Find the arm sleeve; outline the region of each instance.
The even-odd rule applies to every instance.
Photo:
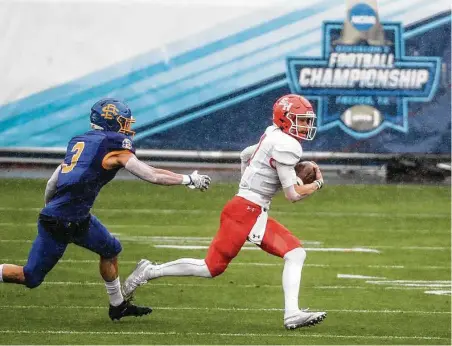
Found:
[[[61,165],[59,165],[55,170],[52,175],[48,181],[46,186],[44,199],[46,204],[49,202],[54,195],[57,189],[57,186],[58,176],[61,170]]]
[[[294,187],[297,183],[297,177],[293,166],[285,165],[280,163],[276,161],[276,168],[280,182],[281,182],[286,199],[292,202],[296,202],[302,199],[303,196],[297,193]]]
[[[134,175],[141,179],[149,182],[154,184],[163,185],[178,185],[184,182],[183,176],[179,174],[173,172],[155,168],[146,164],[138,159],[134,154],[127,162],[125,166],[125,169]]]
[[[286,188],[284,188],[284,192],[286,199],[287,199],[292,202],[296,202],[306,197],[307,196],[303,196],[297,193],[293,185]]]
[[[259,144],[255,144],[246,148],[240,153],[241,167],[241,172],[242,176],[250,159],[253,154],[257,148]]]

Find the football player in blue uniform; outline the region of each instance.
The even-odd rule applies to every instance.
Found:
[[[45,206],[40,212],[37,225],[38,233],[33,243],[25,266],[6,264],[0,264],[0,282],[21,284],[31,288],[39,287],[47,274],[56,264],[63,255],[70,242],[96,253],[100,256],[100,274],[104,280],[110,303],[109,316],[112,320],[118,320],[126,316],[141,316],[151,313],[152,308],[136,306],[123,298],[118,273],[118,255],[122,250],[120,242],[107,231],[106,227],[89,212],[101,188],[113,179],[118,171],[123,167],[136,176],[153,184],[166,185],[185,185],[193,189],[207,190],[211,181],[208,176],[198,174],[197,170],[188,176],[152,167],[137,159],[132,140],[134,133],[130,127],[135,121],[127,104],[115,99],[107,98],[99,101],[92,106],[90,119],[92,130],[73,138],[69,142],[64,162],[58,166],[48,182],[45,191]]]

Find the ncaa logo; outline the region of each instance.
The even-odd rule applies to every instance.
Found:
[[[362,3],[358,4],[349,10],[348,17],[350,23],[359,31],[367,31],[374,26],[377,22],[377,16],[373,8],[366,4]]]

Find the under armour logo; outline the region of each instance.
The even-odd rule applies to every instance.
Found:
[[[247,210],[251,211],[252,212],[253,212],[257,209],[249,206],[247,206]]]
[[[106,119],[112,119],[118,115],[118,111],[117,107],[113,104],[107,104],[106,106],[102,108],[102,111],[101,116]]]
[[[253,239],[258,238],[256,239],[260,239],[260,235],[257,235],[253,234]]]

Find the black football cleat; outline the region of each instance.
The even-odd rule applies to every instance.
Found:
[[[152,308],[148,307],[143,307],[134,305],[129,301],[124,301],[118,306],[114,306],[110,305],[109,312],[109,317],[113,320],[119,320],[123,317],[132,316],[138,317],[150,314],[152,312]]]

